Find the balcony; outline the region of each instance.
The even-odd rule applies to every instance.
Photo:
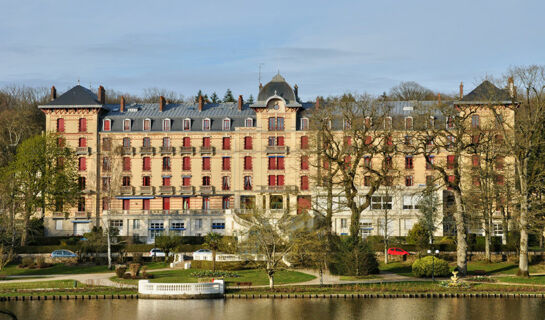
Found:
[[[214,192],[214,187],[209,185],[202,185],[204,186],[200,186],[200,190],[201,194],[213,194]]]
[[[261,193],[262,192],[296,192],[298,191],[298,187],[294,185],[284,185],[278,186],[280,185],[276,185],[274,186],[260,186]]]
[[[194,154],[194,148],[190,146],[187,147],[183,146],[181,147],[180,148],[180,154]]]
[[[180,193],[183,194],[192,194],[194,193],[194,189],[193,186],[180,186]]]
[[[267,146],[266,149],[266,153],[269,154],[287,154],[288,152],[288,147],[286,146]]]
[[[63,212],[53,212],[52,215],[54,217],[61,217],[63,218],[67,215]]]
[[[78,211],[76,212],[75,213],[75,217],[78,218],[84,218],[89,219],[90,217],[90,213],[85,211]]]
[[[140,150],[140,154],[143,155],[153,155],[154,153],[154,148],[152,147],[141,147]]]
[[[121,186],[120,189],[120,193],[123,195],[133,195],[134,191],[133,187],[131,186]]]
[[[88,147],[77,147],[76,150],[76,155],[89,155],[90,153],[90,148]]]
[[[159,193],[164,194],[173,194],[174,192],[174,186],[160,186],[159,189]]]
[[[201,146],[200,149],[200,153],[203,154],[211,154],[213,155],[215,151],[215,147],[209,146]]]
[[[164,147],[160,147],[160,153],[163,154],[174,154],[175,150],[175,148],[173,147],[168,147],[162,146]]]
[[[149,194],[147,195],[153,194],[153,187],[151,186],[141,186],[140,189],[140,193],[143,194]]]
[[[134,155],[134,148],[132,147],[121,147],[120,149],[120,153],[123,155]]]

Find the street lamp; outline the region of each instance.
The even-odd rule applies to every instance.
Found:
[[[434,260],[435,254],[438,254],[439,252],[439,250],[427,250],[428,255],[429,254],[432,254],[432,281],[435,281],[434,274]]]

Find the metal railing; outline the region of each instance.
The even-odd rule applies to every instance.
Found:
[[[145,155],[153,154],[154,152],[154,148],[152,147],[141,147],[140,150],[140,154],[147,154]]]
[[[163,154],[174,154],[175,148],[173,147],[167,147],[164,146],[160,147],[160,153]]]
[[[153,194],[153,187],[151,186],[141,186],[140,189],[140,193],[143,194]]]
[[[174,192],[174,186],[159,186],[159,192],[163,194],[173,194]]]
[[[79,155],[86,155],[90,154],[90,148],[88,147],[77,147],[76,150],[76,154]]]

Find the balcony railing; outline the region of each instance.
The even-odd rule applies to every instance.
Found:
[[[54,217],[65,217],[65,213],[63,212],[53,212],[52,215]]]
[[[164,214],[173,215],[215,215],[217,216],[231,213],[231,210],[227,209],[201,209],[163,210],[137,210],[130,209],[132,210],[102,210],[102,215],[108,215],[112,216],[119,215],[166,215]],[[65,213],[61,213],[63,218]]]
[[[180,147],[180,154],[194,154],[194,148],[190,146],[186,147],[187,146],[184,146]]]
[[[132,147],[121,147],[121,150],[120,151],[122,155],[133,155],[134,153],[134,148]]]
[[[78,211],[76,212],[75,213],[75,217],[78,218],[90,218],[90,213],[85,211]]]
[[[174,154],[175,150],[175,148],[173,147],[168,147],[162,146],[160,149],[160,153],[163,154]]]
[[[215,150],[215,148],[211,146],[201,146],[200,149],[200,153],[203,154],[214,154]]]
[[[154,148],[152,147],[141,147],[140,150],[140,154],[143,155],[150,155],[154,154]]]
[[[159,188],[159,192],[162,194],[173,194],[174,192],[174,186],[160,186]]]
[[[180,186],[180,193],[183,194],[192,194],[194,193],[194,189],[193,186]]]
[[[200,186],[200,192],[203,194],[213,194],[214,192],[214,187],[209,185],[202,185],[204,186]]]
[[[153,187],[151,186],[141,186],[140,189],[140,193],[143,194],[153,194]]]
[[[267,146],[266,149],[266,153],[271,154],[287,154],[288,152],[288,147],[286,146]]]
[[[120,189],[120,193],[123,195],[132,195],[134,192],[134,190],[132,186],[121,186]]]
[[[261,192],[296,192],[298,191],[298,187],[294,185],[276,185],[274,186],[260,186]]]
[[[79,155],[86,155],[90,154],[90,148],[88,147],[77,147],[76,150],[76,154]]]

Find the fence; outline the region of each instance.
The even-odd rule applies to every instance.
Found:
[[[139,294],[148,295],[168,296],[187,295],[224,295],[224,280],[215,280],[211,283],[150,283],[149,280],[139,280],[138,289]]]

